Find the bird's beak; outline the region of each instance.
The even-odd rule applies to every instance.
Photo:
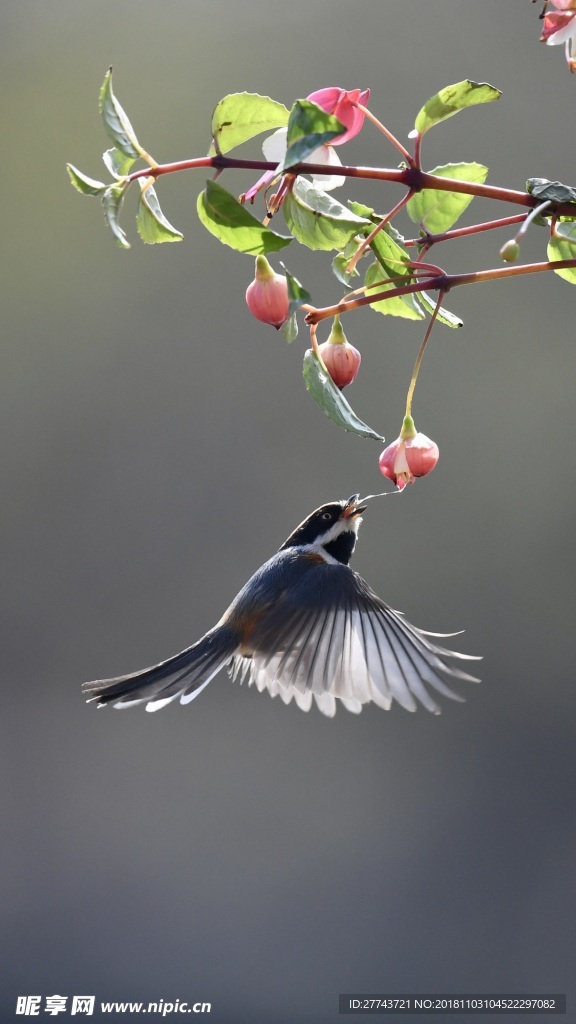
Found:
[[[348,520],[355,518],[361,514],[366,509],[366,505],[362,506],[357,504],[359,497],[359,493],[356,493],[349,498],[341,514],[341,518]]]

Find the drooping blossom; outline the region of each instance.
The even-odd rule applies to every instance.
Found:
[[[363,106],[367,105],[370,95],[370,90],[345,90],[335,87],[330,87],[313,92],[306,99],[314,103],[327,113],[333,115],[347,128],[346,132],[332,140],[331,146],[341,145],[353,138],[361,131],[364,120],[364,113],[358,109],[358,103]]]
[[[425,435],[416,431],[412,417],[406,415],[399,437],[382,452],[379,459],[380,469],[384,476],[392,480],[399,489],[403,489],[407,484],[412,484],[417,477],[425,476],[435,468],[439,457],[439,450],[437,445]]]
[[[565,44],[565,53],[567,62],[571,71],[576,71],[576,56],[572,56],[572,51],[576,49],[576,0],[554,0],[556,10],[548,10],[544,16],[542,33],[540,39],[550,45],[556,45]]]
[[[337,87],[330,87],[311,93],[307,98],[326,112],[333,115],[348,129],[331,141],[331,145],[322,145],[309,155],[308,162],[341,167],[341,162],[333,147],[343,144],[357,135],[363,126],[364,114],[355,104],[367,105],[371,90],[344,90]],[[262,148],[265,159],[279,165],[285,156],[287,145],[287,127],[279,129],[264,140]],[[344,180],[341,176],[314,174],[311,179],[315,187],[323,191],[330,191],[344,184]],[[258,192],[276,178],[276,170],[264,172],[261,178],[243,195],[243,201],[253,202]]]
[[[336,315],[332,330],[327,341],[319,346],[319,351],[326,368],[336,386],[341,390],[352,382],[356,377],[360,368],[361,358],[360,352],[348,342],[340,323],[340,319]]]
[[[272,325],[278,330],[289,317],[289,301],[287,281],[286,277],[275,273],[265,256],[259,255],[256,259],[255,278],[248,287],[246,293],[246,302],[251,312],[258,320]]]

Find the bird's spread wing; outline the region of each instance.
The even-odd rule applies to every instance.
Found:
[[[450,651],[433,643],[427,634],[408,623],[401,614],[388,607],[353,570],[344,565],[318,564],[310,574],[307,586],[287,588],[261,619],[251,638],[254,651],[251,658],[235,657],[231,670],[234,678],[246,678],[262,692],[265,688],[288,704],[293,698],[302,710],[308,710],[314,701],[324,714],[334,715],[338,699],[349,711],[358,712],[370,701],[388,710],[394,700],[410,711],[415,711],[419,702],[431,712],[439,714],[440,708],[429,689],[455,700],[464,700],[446,686],[445,676],[474,681],[479,680],[451,664],[454,659],[476,660],[470,656]],[[317,585],[310,587],[312,574]]]

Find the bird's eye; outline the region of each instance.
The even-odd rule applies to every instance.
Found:
[[[329,520],[332,518],[331,513],[327,512],[326,512],[322,514],[322,519],[325,520]]]

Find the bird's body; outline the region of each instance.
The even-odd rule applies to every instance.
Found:
[[[411,712],[419,702],[434,714],[441,710],[425,685],[452,699],[462,700],[445,685],[444,675],[477,681],[450,664],[451,659],[468,659],[472,657],[443,649],[430,641],[427,634],[414,627],[384,603],[348,564],[355,546],[358,527],[365,507],[358,504],[358,494],[345,501],[333,502],[320,507],[302,522],[277,552],[246,583],[217,624],[193,646],[166,661],[137,673],[83,684],[89,699],[123,708],[145,702],[147,711],[157,710],[179,697],[182,704],[193,700],[224,666],[234,678],[248,678],[249,683],[307,711],[314,702],[325,715],[334,715],[338,701],[351,712],[358,712],[370,701],[387,710],[394,699]]]

